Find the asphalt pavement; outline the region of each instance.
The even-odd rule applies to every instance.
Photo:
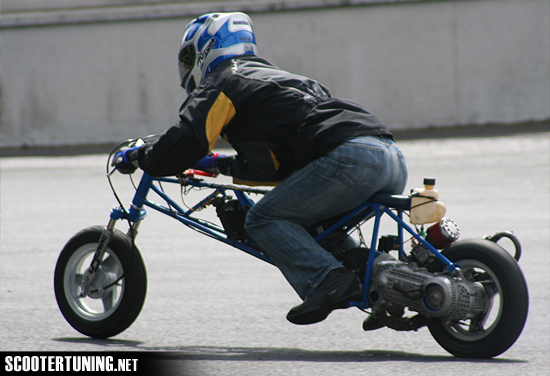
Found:
[[[117,204],[105,177],[106,154],[58,155],[2,154],[0,161],[1,177],[0,298],[0,351],[159,351],[170,355],[164,365],[179,374],[202,375],[412,375],[422,374],[550,375],[550,214],[550,131],[532,131],[492,134],[456,134],[452,137],[402,137],[400,145],[407,159],[410,174],[407,189],[421,187],[423,177],[436,177],[441,200],[447,205],[447,213],[459,226],[462,238],[482,237],[503,230],[513,230],[522,243],[523,253],[520,263],[529,285],[530,311],[525,329],[513,347],[499,357],[489,360],[456,359],[439,347],[426,328],[413,332],[397,332],[387,328],[365,333],[360,327],[366,314],[356,309],[338,310],[322,323],[309,326],[295,326],[285,320],[288,309],[301,302],[277,269],[239,251],[195,233],[171,219],[150,211],[140,230],[137,241],[148,271],[148,293],[144,308],[134,324],[124,332],[110,340],[96,340],[85,337],[68,325],[58,310],[53,291],[53,273],[58,254],[67,240],[83,227],[107,224],[110,209]],[[134,189],[126,176],[117,175],[114,182],[122,199],[128,203]],[[194,192],[184,198],[187,204],[200,193]],[[172,194],[178,202],[182,200],[177,188]],[[383,230],[392,233],[393,227],[384,225]]]

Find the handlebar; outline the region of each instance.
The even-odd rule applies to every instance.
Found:
[[[184,172],[183,174],[188,176],[189,178],[193,178],[195,174],[196,175],[208,177],[217,177],[218,175],[219,174],[204,171],[200,170],[193,169],[189,169],[185,171]]]
[[[153,139],[158,137],[158,135],[152,135],[148,136],[143,139],[129,139],[121,143],[114,148],[109,155],[107,165],[107,176],[110,177],[116,170],[116,162],[113,158],[117,155],[116,154],[126,149],[135,147],[139,147],[145,144],[144,139],[148,140]],[[187,177],[192,178],[196,175],[200,176],[209,177],[217,177],[218,174],[195,169],[187,169],[189,170],[183,171],[182,175],[186,175]],[[110,165],[112,168],[108,169]]]

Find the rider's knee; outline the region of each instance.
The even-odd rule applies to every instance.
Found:
[[[250,233],[249,231],[255,228],[254,227],[254,226],[257,221],[257,216],[253,206],[247,213],[245,219],[244,227],[246,231]]]

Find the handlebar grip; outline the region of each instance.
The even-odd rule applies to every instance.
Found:
[[[184,173],[188,175],[189,177],[193,177],[195,175],[203,176],[208,177],[215,177],[219,174],[204,171],[200,170],[193,169],[189,169],[184,172]]]

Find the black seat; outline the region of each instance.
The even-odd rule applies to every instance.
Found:
[[[411,197],[404,195],[395,195],[391,194],[377,193],[369,198],[368,202],[382,204],[389,207],[402,210],[406,210],[410,209],[411,203]]]

